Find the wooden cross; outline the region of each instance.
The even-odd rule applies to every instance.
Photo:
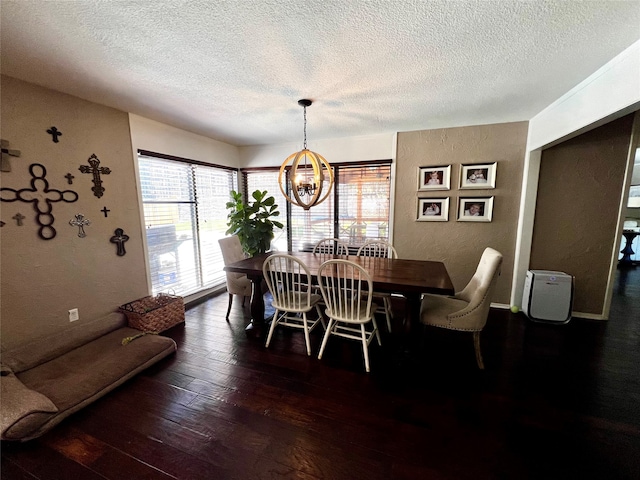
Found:
[[[104,206],[102,210],[100,211],[104,213],[105,218],[109,217],[108,216],[108,212],[110,212],[110,210],[105,207],[107,206]]]
[[[12,218],[16,220],[17,226],[23,226],[23,221],[26,217],[25,216],[18,212]]]
[[[58,137],[62,135],[62,133],[58,131],[56,127],[54,126],[51,127],[51,128],[47,130],[47,133],[51,135],[52,135],[52,139],[54,143],[59,143]]]
[[[67,173],[67,175],[65,175],[65,178],[67,178],[68,184],[73,184],[73,179],[75,178],[71,173]]]
[[[87,219],[85,219],[83,214],[76,214],[75,219],[69,220],[69,224],[73,226],[77,226],[79,228],[78,235],[81,239],[87,236],[84,230],[84,226],[88,226],[92,223]]]
[[[110,169],[107,167],[99,167],[100,161],[94,153],[89,157],[88,162],[91,166],[80,166],[79,170],[83,173],[93,174],[93,179],[94,187],[92,187],[92,192],[93,190],[95,196],[99,198],[103,195],[105,189],[102,186],[102,181],[100,175],[101,174],[107,175],[111,173]]]
[[[121,228],[117,228],[114,232],[115,235],[111,237],[110,242],[117,244],[117,256],[124,256],[126,253],[124,243],[129,240],[129,236],[125,234]]]
[[[2,139],[0,142],[2,155],[1,156],[0,167],[0,171],[5,172],[11,172],[11,165],[9,159],[11,156],[16,157],[20,157],[21,153],[19,150],[8,149],[10,143],[6,140]]]
[[[32,203],[37,214],[36,221],[40,226],[38,234],[43,240],[49,240],[55,237],[57,233],[54,227],[52,226],[55,220],[52,213],[53,203],[62,201],[68,203],[72,203],[78,201],[78,194],[70,190],[61,191],[49,188],[49,184],[46,178],[46,170],[44,166],[40,164],[33,164],[28,168],[32,177],[30,184],[32,188],[25,188],[18,190],[7,188],[0,188],[0,201],[7,202],[21,201]]]

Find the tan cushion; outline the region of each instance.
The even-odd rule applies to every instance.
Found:
[[[6,352],[2,352],[2,363],[10,368],[16,374],[56,358],[77,347],[85,344],[103,335],[127,324],[126,318],[121,312],[114,312],[93,321],[78,323],[53,334],[46,336]]]
[[[44,395],[25,386],[13,373],[9,373],[3,369],[3,374],[8,373],[0,377],[0,399],[2,403],[0,410],[0,438],[7,440],[21,439],[37,429],[45,422],[58,412],[58,408]]]
[[[124,378],[129,378],[133,372],[137,372],[151,360],[155,360],[171,353],[176,349],[175,343],[172,339],[158,335],[146,335],[138,338],[123,346],[122,339],[137,335],[141,331],[128,327],[123,327],[77,348],[63,355],[29,370],[18,374],[18,378],[27,386],[47,396],[63,412]]]
[[[38,395],[31,395],[36,400],[46,398],[57,408],[57,413],[34,413],[16,423],[10,430],[11,440],[27,440],[38,437],[68,416],[104,395],[148,367],[176,350],[176,344],[172,339],[158,335],[144,335],[122,346],[123,339],[138,335],[140,331],[127,327],[123,327],[98,338],[49,361],[17,374],[17,379],[29,390],[35,391]],[[5,406],[3,397],[0,407],[4,412]]]

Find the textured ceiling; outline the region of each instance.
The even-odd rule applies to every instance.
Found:
[[[1,0],[1,73],[237,145],[270,144],[302,140],[302,110],[296,100],[309,97],[315,103],[307,110],[309,147],[314,139],[479,124],[528,120],[640,38],[640,1],[551,1],[337,0],[156,0],[120,1],[86,0],[64,1]]]

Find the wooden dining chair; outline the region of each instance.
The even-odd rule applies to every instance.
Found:
[[[371,278],[364,268],[352,261],[340,259],[335,259],[324,262],[319,268],[317,277],[326,308],[325,313],[329,318],[329,323],[325,333],[319,353],[318,358],[322,358],[329,337],[333,335],[349,339],[360,341],[362,345],[366,372],[370,372],[369,353],[369,346],[374,336],[380,346],[381,340],[374,314],[376,306],[372,301],[373,295],[373,290]],[[366,329],[370,325],[372,329]]]
[[[271,324],[265,346],[269,346],[276,326],[281,325],[300,329],[304,331],[307,355],[311,355],[310,338],[309,333],[320,323],[325,327],[325,323],[319,305],[321,297],[312,291],[311,276],[308,267],[299,259],[289,254],[275,254],[268,257],[263,264],[263,275],[273,299],[272,304],[275,311]],[[316,319],[310,319],[307,314],[315,308],[318,315]]]
[[[228,306],[225,318],[229,322],[229,314],[231,309],[234,295],[241,295],[243,298],[243,306],[246,297],[251,296],[252,287],[251,282],[246,275],[230,272],[226,272],[226,278],[227,289],[229,297]],[[232,236],[223,238],[218,240],[220,246],[223,259],[225,266],[244,259],[245,257],[239,238],[236,234]]]
[[[484,366],[480,346],[480,333],[486,324],[492,297],[500,270],[503,258],[501,253],[488,247],[483,252],[475,273],[464,289],[452,296],[446,296],[427,294],[423,296],[420,313],[421,324],[453,330],[473,332],[475,353],[478,367],[482,370]]]
[[[336,238],[324,238],[316,243],[313,250],[313,253],[326,254],[331,254],[349,256],[349,249],[347,244],[341,240]]]
[[[366,242],[358,249],[357,256],[384,258],[398,258],[397,252],[391,243],[381,240],[371,240]],[[391,294],[386,292],[374,292],[374,300],[378,306],[378,307],[375,313],[383,313],[385,314],[388,331],[391,332],[391,322],[393,317],[393,313],[391,305]]]

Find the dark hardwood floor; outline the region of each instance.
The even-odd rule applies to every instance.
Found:
[[[493,309],[481,339],[486,368],[482,373],[476,366],[471,335],[434,329],[424,331],[419,350],[407,355],[398,335],[383,335],[383,346],[371,345],[371,374],[365,374],[359,343],[332,338],[321,361],[306,356],[302,332],[278,329],[268,350],[263,342],[245,337],[247,311],[236,300],[230,323],[225,322],[226,293],[187,310],[186,323],[165,333],[177,341],[179,351],[67,420],[39,439],[22,444],[2,443],[1,479],[568,479],[640,479],[640,266],[620,273],[609,323],[575,319],[563,326],[532,323],[522,315]],[[314,353],[320,348],[320,331],[312,333]]]

